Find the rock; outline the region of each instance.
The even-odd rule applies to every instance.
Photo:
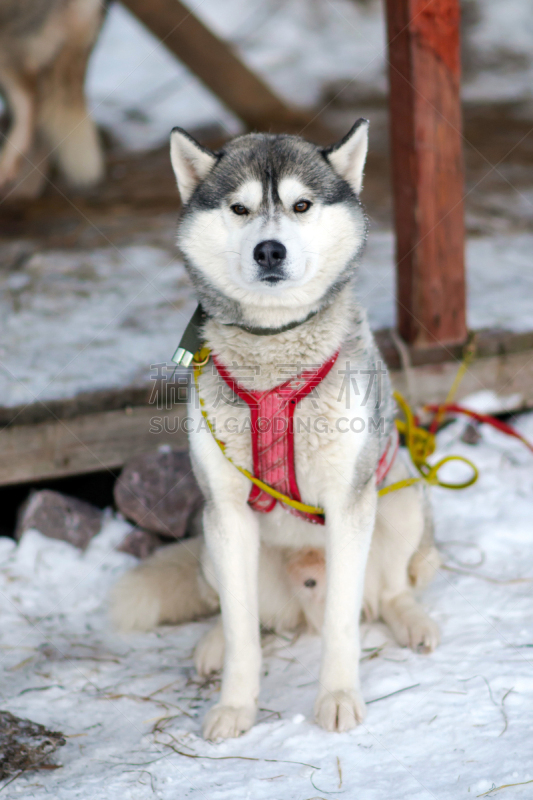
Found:
[[[482,437],[479,431],[479,426],[475,424],[469,422],[466,426],[460,438],[463,442],[471,445],[475,445],[480,441]]]
[[[31,528],[35,528],[47,537],[66,541],[83,550],[87,547],[91,539],[100,531],[102,523],[102,511],[86,502],[51,490],[33,490],[20,510],[15,535],[18,541],[24,532]]]
[[[161,538],[155,533],[140,528],[136,528],[130,532],[116,549],[121,552],[124,552],[134,556],[139,559],[145,559],[158,548],[162,546],[163,542]]]
[[[142,454],[132,459],[125,467],[115,485],[114,494],[116,505],[123,515],[137,524],[140,528],[169,537],[180,538],[184,536],[191,516],[196,513],[204,501],[193,474],[190,459],[186,452],[161,450],[157,452]]]

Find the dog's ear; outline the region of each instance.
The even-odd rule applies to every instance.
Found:
[[[337,174],[346,180],[355,192],[359,194],[362,188],[364,167],[368,148],[368,133],[369,121],[361,117],[340,141],[323,151],[327,159]]]
[[[170,138],[170,148],[171,162],[175,175],[179,192],[183,203],[187,202],[200,181],[204,179],[217,160],[216,155],[198,142],[181,128],[177,127],[172,130]]]

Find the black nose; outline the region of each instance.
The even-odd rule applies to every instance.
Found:
[[[273,240],[266,240],[258,244],[254,249],[253,255],[256,262],[261,267],[263,279],[271,282],[279,280],[283,274],[282,265],[286,257],[287,253],[285,246],[280,242]]]

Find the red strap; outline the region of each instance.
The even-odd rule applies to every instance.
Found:
[[[379,460],[376,470],[376,485],[378,486],[384,481],[390,470],[395,460],[399,447],[399,435],[395,424],[388,440],[384,451]]]
[[[297,404],[315,388],[329,373],[338,357],[338,352],[317,369],[307,371],[269,390],[262,392],[250,391],[241,386],[231,375],[226,367],[213,355],[213,360],[220,375],[233,392],[246,402],[250,409],[253,465],[254,476],[291,498],[301,502],[301,498],[296,480],[294,456],[294,414]],[[271,512],[278,501],[253,484],[248,501],[254,510],[263,513]],[[324,525],[324,516],[299,511],[289,506],[283,506],[290,512],[309,521]]]
[[[440,412],[451,413],[459,413],[464,414],[482,423],[488,424],[504,433],[520,440],[533,452],[533,445],[513,428],[502,421],[492,416],[479,413],[457,404],[446,404],[442,405],[429,405],[425,406],[426,409],[436,414]]]

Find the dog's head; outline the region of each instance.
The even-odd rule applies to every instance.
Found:
[[[207,150],[181,129],[175,128],[171,135],[171,159],[183,205],[178,232],[178,243],[203,304],[209,313],[236,321],[250,315],[250,309],[266,310],[284,309],[296,318],[327,303],[327,299],[350,279],[366,236],[366,220],[359,200],[368,140],[368,122],[361,118],[341,141],[324,150],[296,136],[261,134],[248,134],[232,140],[218,154]]]

